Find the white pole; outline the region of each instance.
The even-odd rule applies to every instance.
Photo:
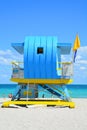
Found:
[[[72,63],[73,75],[74,73],[74,56],[73,47],[72,49]]]

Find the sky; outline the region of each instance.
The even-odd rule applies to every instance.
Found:
[[[63,42],[72,43],[72,47],[73,46],[76,35],[78,33],[80,39],[81,45],[82,46],[78,49],[77,54],[76,61],[74,65],[74,74],[73,78],[74,80],[73,84],[87,84],[87,33],[87,0],[0,0],[0,83],[13,83],[10,80],[12,70],[11,65],[11,61],[16,60],[20,61],[22,60],[22,56],[17,53],[11,46],[11,43],[17,43],[24,42],[26,36],[57,36],[58,38],[58,42],[62,43]]]

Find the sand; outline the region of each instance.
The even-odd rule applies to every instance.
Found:
[[[25,107],[11,108],[0,108],[0,130],[87,130],[87,99],[73,99],[73,100],[76,104],[76,108],[72,109],[68,108],[48,107],[44,107],[40,106],[24,108]],[[1,101],[0,103],[4,100],[0,100]],[[7,100],[6,98],[5,100]]]

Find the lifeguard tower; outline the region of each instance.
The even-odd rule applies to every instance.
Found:
[[[72,62],[67,62],[69,61],[63,62],[61,62],[61,55],[69,55],[71,50],[71,43],[59,43],[57,39],[57,37],[53,37],[49,36],[45,37],[39,36],[28,36],[30,37],[26,37],[24,42],[22,43],[12,43],[12,46],[16,51],[24,56],[24,61],[23,63],[19,62],[12,62],[12,72],[11,81],[18,83],[17,89],[14,95],[13,96],[11,101],[5,102],[3,103],[3,107],[7,107],[11,104],[26,105],[36,105],[34,104],[57,106],[67,106],[71,108],[74,108],[75,106],[76,105],[72,102],[67,89],[66,85],[72,83],[73,67],[73,66]],[[56,98],[49,98],[44,96],[44,93],[40,98],[39,95],[40,91],[39,87],[42,87],[44,91],[45,90],[52,94],[56,96]],[[62,88],[62,92],[60,89],[58,88]],[[22,63],[23,65],[23,66],[21,65]],[[23,101],[22,99],[23,97]]]

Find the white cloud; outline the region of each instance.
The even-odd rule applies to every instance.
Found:
[[[82,56],[78,55],[77,55],[76,59],[78,60],[82,59]]]
[[[84,64],[82,65],[87,64],[87,60],[80,60],[76,63],[80,64]]]
[[[13,51],[8,49],[6,50],[0,50],[0,68],[1,78],[0,82],[2,83],[9,82],[10,83],[9,79],[10,79],[12,73],[11,64],[12,61],[23,61],[23,56],[22,55],[17,53],[17,52],[13,50]]]
[[[12,59],[7,59],[2,56],[0,56],[0,64],[9,65],[11,60]]]
[[[1,64],[6,65],[11,65],[9,64],[13,61],[23,61],[23,56],[15,52],[15,53],[10,50],[7,50],[3,51],[5,50],[0,50],[0,64],[3,65]]]
[[[87,68],[85,67],[80,67],[81,70],[85,70]]]
[[[79,51],[82,52],[87,51],[87,46],[82,46],[84,47],[81,47],[77,50],[81,50]]]
[[[12,55],[12,51],[8,49],[9,50],[2,51],[4,50],[0,50],[0,56],[11,55]]]
[[[80,47],[77,52],[77,56],[80,55],[84,60],[84,57],[87,58],[87,46],[82,46],[84,47]]]

